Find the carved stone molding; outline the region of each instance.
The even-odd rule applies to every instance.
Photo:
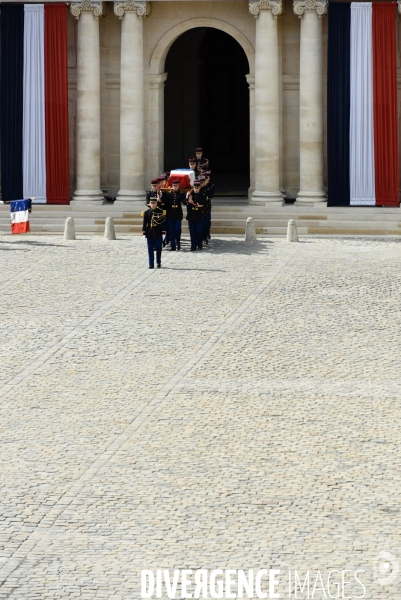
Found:
[[[163,88],[167,79],[168,74],[167,73],[163,73],[161,74],[150,74],[148,80],[150,89],[156,89]]]
[[[126,12],[135,12],[139,18],[148,16],[151,11],[151,2],[144,0],[127,0],[123,1],[114,2],[114,11],[115,15],[122,19]]]
[[[283,0],[260,0],[253,2],[249,2],[249,10],[250,14],[257,18],[261,10],[272,10],[272,15],[276,18],[282,14],[284,10],[284,4]]]
[[[103,1],[85,0],[80,1],[82,2],[73,2],[70,7],[71,14],[78,20],[82,13],[87,13],[92,12],[94,17],[97,19],[105,13],[105,9]]]
[[[252,73],[248,73],[250,74],[246,74],[246,80],[248,84],[249,89],[255,89],[255,75]]]
[[[317,15],[321,18],[327,14],[328,6],[328,0],[293,0],[293,9],[295,14],[300,18],[304,15],[305,11],[312,12],[316,11]]]

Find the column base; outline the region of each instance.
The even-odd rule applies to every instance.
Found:
[[[146,194],[145,190],[120,190],[116,198],[115,202],[144,202],[146,198]]]
[[[260,205],[262,206],[272,204],[283,206],[285,202],[282,195],[280,191],[270,192],[266,191],[261,191],[255,190],[253,193],[251,198],[249,202],[250,205]]]
[[[98,190],[76,190],[74,194],[73,201],[77,203],[86,203],[90,202],[96,205],[103,205],[106,201],[103,194],[101,190]]]
[[[324,191],[318,192],[314,192],[300,191],[297,195],[295,205],[312,205],[316,204],[327,203],[327,197]]]

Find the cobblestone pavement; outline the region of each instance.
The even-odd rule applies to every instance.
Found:
[[[204,252],[163,253],[163,269],[147,270],[145,242],[138,238],[124,238],[112,243],[94,237],[67,243],[56,237],[20,237],[0,239],[1,338],[0,439],[0,599],[140,599],[140,569],[177,568],[281,569],[327,573],[332,569],[362,569],[367,599],[401,599],[401,579],[383,587],[374,581],[373,560],[379,551],[388,551],[401,559],[400,501],[401,487],[400,412],[399,408],[401,245],[398,241],[310,239],[294,245],[275,238],[247,247],[241,239],[216,239]],[[278,588],[282,597],[287,597],[284,575]],[[361,595],[361,587],[350,586],[348,596]]]

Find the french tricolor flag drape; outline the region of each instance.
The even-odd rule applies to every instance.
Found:
[[[1,107],[0,134],[2,197],[5,201],[34,197],[36,203],[65,204],[69,202],[69,164],[68,109],[67,30],[67,6],[63,4],[1,4],[1,61],[0,70],[1,88],[0,93]]]
[[[397,4],[380,2],[361,2],[343,3],[329,2],[328,75],[328,206],[351,205],[364,205],[399,206],[398,128],[396,52],[396,34]]]

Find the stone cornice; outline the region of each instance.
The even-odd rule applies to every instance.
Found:
[[[122,19],[126,12],[135,12],[139,18],[144,17],[149,15],[151,11],[151,4],[149,1],[137,0],[127,0],[123,1],[114,2],[114,11],[115,15]]]
[[[327,14],[328,4],[328,0],[293,0],[293,9],[295,14],[301,19],[305,12],[312,12],[316,11],[317,15],[321,18]]]
[[[275,18],[279,16],[283,13],[284,9],[284,5],[283,0],[260,0],[253,2],[249,2],[249,10],[250,14],[257,18],[261,10],[271,10],[272,14]]]
[[[94,17],[97,19],[105,13],[104,3],[102,1],[88,0],[83,0],[80,2],[73,2],[70,7],[71,14],[78,20],[82,13],[87,13],[92,12]]]

